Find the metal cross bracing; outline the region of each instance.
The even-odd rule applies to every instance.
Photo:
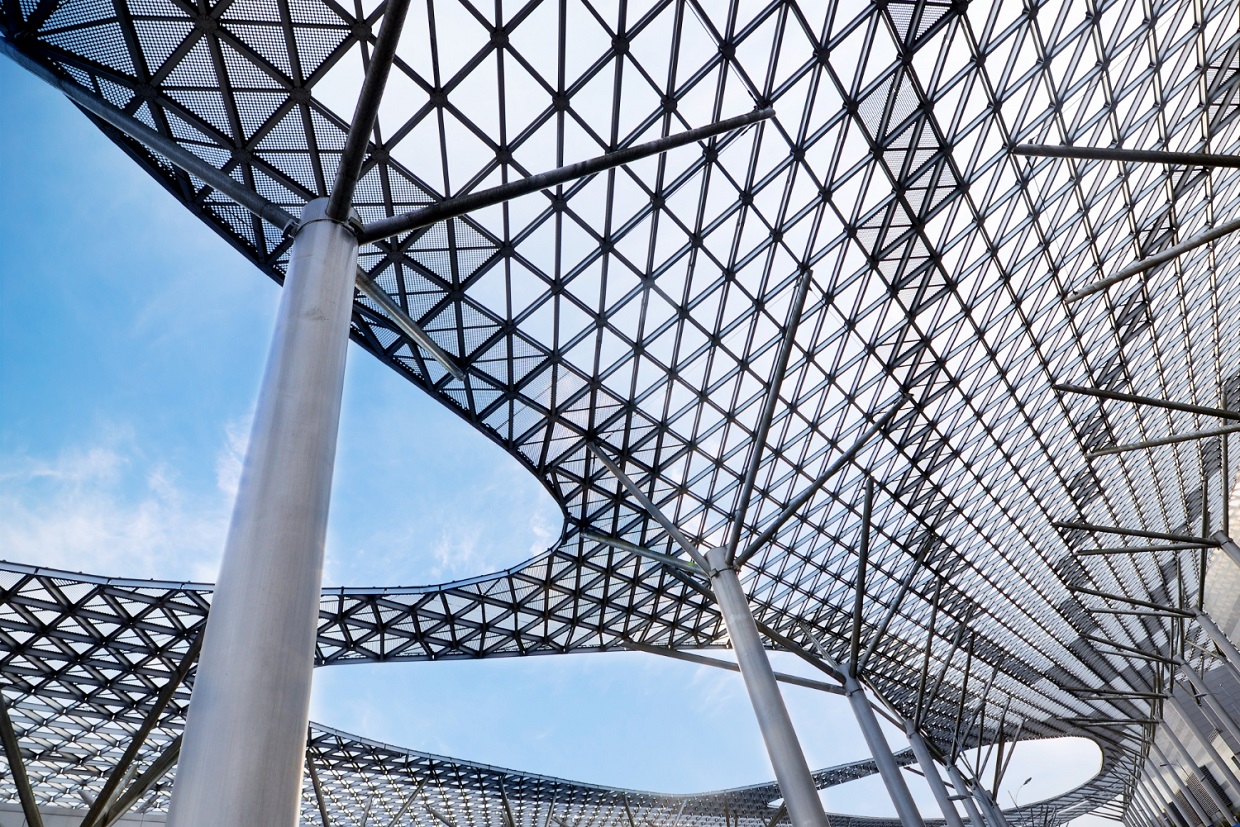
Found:
[[[1021,728],[1022,737],[1088,733],[1104,746],[1104,769],[1081,800],[1100,804],[1122,790],[1121,756],[1142,742],[1140,726],[1087,725],[1090,719],[1144,718],[1140,702],[1082,699],[1070,686],[1147,688],[1156,666],[1094,640],[1164,652],[1173,620],[1101,614],[1080,587],[1164,603],[1199,591],[1203,558],[1175,551],[1122,555],[1076,555],[1121,540],[1052,526],[1068,521],[1206,536],[1219,525],[1227,450],[1219,438],[1087,459],[1083,452],[1219,425],[1198,416],[1055,392],[1065,382],[1235,411],[1240,405],[1240,284],[1228,277],[1237,239],[1224,236],[1147,275],[1068,306],[1061,297],[1130,262],[1240,214],[1237,171],[1009,155],[1016,142],[1237,152],[1238,26],[1234,2],[965,4],[921,1],[875,4],[532,1],[494,6],[433,0],[411,10],[356,193],[364,223],[763,106],[777,109],[773,121],[362,248],[361,267],[460,369],[451,373],[380,302],[357,297],[352,338],[496,441],[542,479],[566,511],[564,542],[528,565],[460,584],[326,598],[321,661],[490,656],[623,648],[625,639],[672,649],[725,645],[720,618],[709,600],[661,562],[584,536],[603,534],[672,556],[680,550],[587,448],[605,450],[694,543],[717,542],[739,510],[751,537],[889,410],[898,414],[751,559],[741,576],[759,620],[804,647],[808,625],[841,661],[851,642],[863,479],[877,483],[862,626],[866,680],[950,756]],[[176,142],[289,212],[328,191],[384,6],[323,0],[3,0],[4,46]],[[283,233],[117,130],[95,120],[125,151],[270,276],[282,279],[290,242]],[[781,341],[793,344],[764,446],[753,443]],[[813,271],[796,330],[786,330],[798,281]],[[743,474],[758,459],[752,489]]]
[[[157,692],[165,685],[190,642],[200,632],[211,595],[204,585],[104,578],[0,563],[4,615],[0,619],[0,675],[40,803],[72,807],[97,794]],[[374,742],[314,724],[308,740],[308,760],[313,762],[332,824],[361,813],[373,801],[375,819],[394,812],[416,792],[413,820],[427,827],[449,823],[467,827],[508,823],[499,814],[508,806],[517,825],[545,826],[548,821],[588,827],[621,823],[626,806],[637,823],[656,827],[717,825],[725,813],[750,825],[767,824],[779,814],[769,803],[780,795],[772,782],[717,792],[675,795],[616,789],[494,767]],[[143,773],[180,734],[189,692],[182,686],[139,753],[136,765]],[[875,774],[875,762],[866,760],[815,771],[815,782],[823,788]],[[138,810],[159,813],[166,805],[174,770],[139,799]],[[1082,812],[1094,805],[1092,791],[1072,791],[1054,801],[1062,813]],[[832,823],[872,827],[896,827],[894,820],[832,815]],[[320,824],[310,778],[304,783],[303,823]],[[334,601],[368,602],[365,590],[324,597],[324,621]],[[901,766],[913,762],[907,749],[894,757]],[[11,779],[0,776],[0,793],[11,794]]]

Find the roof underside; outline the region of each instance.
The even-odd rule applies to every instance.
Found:
[[[324,595],[320,662],[504,656],[649,647],[693,650],[727,645],[719,613],[662,563],[583,538],[583,530],[676,555],[665,533],[586,449],[587,442],[612,455],[694,542],[720,544],[729,528],[749,462],[761,459],[741,537],[752,537],[893,407],[896,415],[752,560],[741,576],[759,620],[804,645],[808,626],[844,661],[849,643],[864,478],[878,483],[863,624],[868,682],[904,715],[916,715],[942,751],[1015,735],[1088,734],[1103,745],[1103,773],[1063,803],[1065,816],[1114,799],[1141,749],[1143,729],[1083,722],[1148,716],[1145,702],[1082,700],[1072,687],[1151,687],[1156,663],[1099,645],[1095,637],[1147,652],[1168,652],[1173,620],[1092,613],[1102,602],[1071,586],[1172,604],[1197,594],[1206,558],[1177,552],[1079,557],[1074,552],[1125,541],[1052,526],[1065,520],[1183,534],[1219,528],[1227,451],[1218,438],[1087,460],[1085,450],[1214,426],[1218,419],[1054,392],[1056,381],[1240,410],[1240,292],[1233,235],[1074,305],[1062,295],[1240,213],[1240,171],[1014,157],[1005,147],[1025,142],[1239,153],[1240,28],[1235,0],[1027,4],[750,2],[506,3],[431,0],[411,10],[355,203],[368,221],[765,106],[778,115],[754,127],[363,248],[361,266],[467,373],[454,379],[367,298],[357,297],[353,339],[511,452],[547,485],[568,515],[562,544],[515,570],[442,587]],[[311,0],[2,0],[4,36],[19,50],[294,212],[331,182],[383,5]],[[208,599],[197,591],[186,616],[141,638],[136,659],[90,643],[136,690],[82,681],[73,647],[38,653],[14,632],[25,622],[6,604],[0,630],[4,674],[30,707],[27,737],[57,724],[32,712],[49,691],[76,733],[57,742],[65,762],[105,716],[124,729],[170,667],[158,648],[185,637]],[[100,126],[171,192],[275,279],[282,279],[291,240],[136,142]],[[765,447],[754,436],[784,337],[793,349]],[[798,280],[813,275],[800,323],[788,330]],[[120,603],[99,623],[130,624]]]

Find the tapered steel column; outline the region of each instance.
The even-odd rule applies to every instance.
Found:
[[[1240,650],[1236,646],[1204,611],[1197,611],[1196,616],[1198,621],[1202,628],[1222,653],[1231,667],[1235,676],[1240,680]]]
[[[1183,768],[1187,774],[1200,776],[1198,765],[1183,742],[1169,725],[1164,724],[1163,729],[1176,751],[1185,762]],[[1220,815],[1226,816],[1230,807],[1228,803],[1222,800],[1218,793],[1206,779],[1202,778],[1200,782],[1207,795],[1218,811]],[[1191,789],[1186,780],[1185,785],[1186,789]]]
[[[855,676],[845,671],[844,678],[845,693],[883,782],[894,805],[899,819],[903,827],[923,827],[925,826],[879,724],[877,717],[863,688]]]
[[[1214,746],[1212,738],[1201,730],[1190,716],[1188,711],[1175,697],[1170,697],[1168,700],[1197,742],[1201,744],[1216,767],[1223,777],[1223,781],[1230,787],[1237,801],[1240,801],[1240,779],[1229,763],[1223,757]],[[1167,731],[1171,733],[1170,726]]]
[[[1009,827],[1007,820],[1003,815],[1001,810],[989,793],[980,783],[973,784],[973,790],[980,805],[987,814],[988,817],[996,827]]]
[[[944,816],[946,827],[964,827],[964,823],[951,799],[928,746],[911,719],[904,719],[904,728],[917,761]]]
[[[801,747],[780,692],[736,571],[726,563],[726,549],[721,547],[707,551],[712,587],[721,612],[782,794],[794,827],[828,827],[828,821]]]
[[[945,763],[945,769],[964,806],[969,817],[970,823],[976,827],[983,827],[988,823],[984,819],[959,769],[953,763]],[[991,825],[991,827],[997,827],[997,825]]]
[[[294,827],[298,822],[328,506],[336,446],[358,247],[354,234],[346,225],[323,218],[327,198],[307,204],[292,253],[217,585],[215,589],[187,719],[168,819],[169,827],[217,827],[223,825]]]
[[[1151,747],[1161,763],[1168,768],[1180,789],[1186,802],[1203,824],[1212,824],[1211,819],[1195,796],[1176,770],[1176,766],[1155,743],[1151,743]],[[1174,790],[1160,773],[1154,772],[1154,777],[1164,785],[1169,797],[1169,801],[1174,802],[1176,796]]]

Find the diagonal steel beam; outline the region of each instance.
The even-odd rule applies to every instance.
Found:
[[[687,572],[704,576],[705,574],[692,563],[677,557],[647,549],[641,546],[616,537],[588,530],[582,530],[579,534],[582,538],[641,556]]]
[[[459,381],[465,381],[466,374],[453,358],[448,354],[415,322],[405,312],[395,300],[364,271],[359,266],[356,281],[359,292],[381,307],[400,331],[429,353],[450,374]]]
[[[330,827],[331,822],[328,814],[326,801],[321,783],[315,765],[312,752],[308,746],[306,757],[307,768],[311,781],[323,827]]]
[[[606,154],[491,188],[449,198],[429,206],[366,224],[359,233],[359,241],[364,244],[464,215],[471,212],[619,166],[701,140],[743,128],[753,123],[773,117],[775,110],[767,108],[649,142],[616,150]]]
[[[858,675],[861,653],[861,636],[866,588],[866,576],[868,565],[872,528],[871,524],[874,495],[874,482],[872,477],[867,477],[864,494],[862,515],[861,538],[858,553],[858,561],[854,587],[855,594],[852,619],[853,625],[850,643],[848,673],[854,677]]]
[[[833,463],[803,491],[791,500],[757,537],[752,540],[736,560],[737,569],[743,565],[773,539],[783,525],[793,516],[837,473],[853,461],[869,442],[894,416],[908,398],[908,394],[902,394],[898,401],[865,432],[846,453]]]
[[[334,183],[325,213],[330,220],[345,222],[352,208],[353,198],[368,144],[370,140],[407,12],[411,0],[387,0],[380,31],[377,37],[347,136]]]
[[[1086,458],[1093,458],[1161,446],[1180,443],[1240,432],[1240,424],[1217,429],[1205,430],[1169,436],[1090,451],[1085,454]]]
[[[7,701],[0,691],[0,740],[9,765],[12,782],[16,786],[24,815],[30,827],[43,827],[42,820],[26,770],[25,763],[20,751],[20,746],[9,714]]]
[[[1150,163],[1240,169],[1240,155],[1233,155],[1191,152],[1160,151],[1078,146],[1018,145],[1011,149],[1013,154],[1029,157],[1046,157],[1076,160],[1103,160],[1125,162]]]
[[[732,529],[727,546],[726,560],[730,564],[735,563],[737,550],[759,469],[765,454],[765,448],[782,384],[785,376],[812,279],[812,270],[806,268],[802,272],[789,313],[758,424],[754,435],[752,452],[737,502],[737,510],[732,519]]]
[[[1190,544],[1200,547],[1212,547],[1218,545],[1218,541],[1214,539],[1175,533],[1158,532],[1110,526],[1105,526],[1075,521],[1056,521],[1051,524],[1057,529],[1066,530],[1076,530],[1136,537],[1147,539],[1164,540],[1175,543]]]
[[[629,491],[647,511],[698,565],[702,571],[709,572],[711,569],[706,559],[671,520],[636,484],[618,465],[592,444],[587,442],[586,447]]]
[[[684,661],[690,663],[715,667],[734,672],[740,672],[739,666],[733,662],[673,649],[669,649],[652,646],[635,641],[625,635],[625,647],[641,652]],[[779,682],[839,695],[845,694],[842,686],[780,672],[774,671],[775,678]]]
[[[200,631],[193,639],[172,675],[161,689],[147,714],[98,795],[83,818],[80,827],[94,827],[125,780],[131,765],[159,720],[177,690],[184,681],[200,651],[204,634]]]
[[[115,803],[110,807],[99,822],[100,827],[111,827],[148,792],[155,787],[177,762],[182,741],[179,734],[151,764],[123,793],[116,797]]]
[[[1150,406],[1240,421],[1240,412],[1217,408],[1192,404],[1175,402],[1134,394],[1091,388],[1070,384],[1058,384],[1052,384],[1052,389],[1058,392],[1070,393],[1117,401]]]
[[[1190,612],[1167,606],[1122,595],[1112,594],[1090,589],[1085,587],[1068,585],[1069,590],[1078,593],[1138,606],[1170,615],[1187,619],[1195,619],[1196,615]],[[1085,607],[1091,611],[1090,607]]]

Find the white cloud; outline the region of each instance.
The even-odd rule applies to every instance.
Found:
[[[218,489],[197,492],[183,482],[175,468],[163,459],[146,457],[130,433],[111,433],[94,444],[70,447],[53,457],[7,456],[0,461],[6,471],[0,475],[0,554],[10,561],[102,575],[212,581],[216,575],[231,506],[232,495]],[[231,447],[221,451],[221,464]]]

